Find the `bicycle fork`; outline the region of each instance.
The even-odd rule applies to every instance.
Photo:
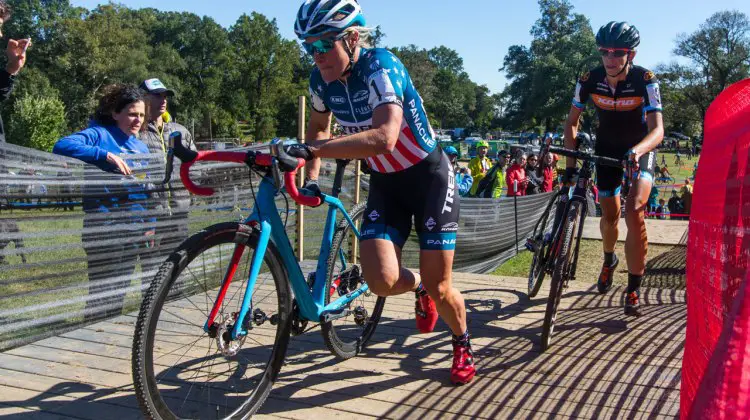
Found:
[[[244,328],[246,316],[250,309],[254,288],[270,238],[271,226],[266,220],[260,223],[260,233],[257,245],[254,251],[246,289],[244,295],[240,311],[237,316],[231,334],[231,339],[234,340],[243,336],[247,335],[248,331]],[[214,326],[216,317],[222,305],[227,292],[245,249],[246,244],[237,244],[234,251],[219,293],[206,322],[203,330],[210,334]]]

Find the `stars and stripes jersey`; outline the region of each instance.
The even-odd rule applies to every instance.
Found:
[[[614,91],[608,83],[605,67],[601,66],[583,75],[579,80],[576,86],[573,105],[582,110],[589,99],[595,106],[599,120],[599,125],[597,131],[597,150],[603,141],[617,146],[616,149],[624,149],[623,153],[639,142],[647,135],[648,129],[645,116],[649,113],[662,111],[662,105],[659,88],[659,83],[654,73],[642,67],[633,65],[628,73],[625,81],[619,81]]]
[[[322,113],[332,112],[346,134],[356,133],[372,128],[372,113],[378,107],[385,104],[395,104],[403,109],[403,119],[397,144],[392,152],[371,157],[366,159],[370,168],[378,173],[394,173],[409,168],[425,159],[436,147],[435,135],[426,115],[422,100],[415,88],[407,70],[398,58],[387,49],[363,49],[346,82],[337,80],[329,84],[324,82],[317,68],[313,70],[310,79],[311,106],[314,111]]]

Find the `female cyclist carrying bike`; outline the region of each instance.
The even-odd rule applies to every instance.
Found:
[[[452,330],[454,354],[450,380],[455,383],[468,383],[476,373],[467,327],[464,301],[459,291],[453,287],[451,276],[459,214],[459,197],[450,160],[438,147],[421,99],[414,86],[407,70],[397,57],[385,49],[370,48],[371,31],[367,26],[359,4],[354,0],[307,0],[300,7],[295,24],[295,32],[316,64],[309,80],[312,110],[306,134],[307,144],[294,145],[289,151],[291,155],[311,160],[307,170],[308,187],[315,187],[320,165],[320,158],[365,159],[371,171],[370,190],[362,228],[361,261],[364,276],[371,290],[379,296],[391,296],[415,291],[417,328],[424,333],[433,331],[439,313]],[[420,274],[401,267],[401,251],[412,229],[412,217],[420,242]],[[331,140],[330,128],[333,115],[347,135]]]

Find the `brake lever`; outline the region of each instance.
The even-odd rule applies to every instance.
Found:
[[[170,183],[173,170],[174,153],[174,149],[175,137],[180,137],[181,140],[181,135],[178,131],[170,135],[168,139],[168,146],[166,158],[165,174],[164,179],[161,184],[165,185]],[[177,134],[177,136],[174,135]]]
[[[271,163],[271,171],[273,176],[274,182],[278,190],[282,190],[285,186],[284,181],[284,177],[282,176],[278,161],[278,159],[274,157]]]
[[[172,148],[174,156],[175,156],[183,162],[192,162],[198,157],[198,153],[190,149],[184,147],[182,140],[182,135],[178,130],[170,134],[169,139],[170,147]]]

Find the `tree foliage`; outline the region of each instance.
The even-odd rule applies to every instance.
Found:
[[[677,63],[663,64],[657,68],[660,77],[666,86],[665,99],[665,119],[668,130],[696,135],[701,132],[702,121],[709,106],[715,97],[731,84],[750,76],[750,21],[747,15],[737,11],[721,11],[711,16],[692,34],[679,34],[673,53],[688,60],[686,64]]]
[[[570,101],[577,77],[590,68],[596,66],[598,60],[594,36],[589,21],[585,16],[573,13],[573,7],[568,0],[539,0],[541,15],[530,31],[533,38],[530,46],[512,45],[504,59],[501,71],[505,71],[510,83],[503,92],[506,100],[505,118],[509,127],[517,129],[533,129],[551,131],[560,127],[570,107]]]
[[[50,152],[56,141],[64,135],[66,129],[65,116],[65,109],[62,101],[55,97],[45,97],[26,95],[15,101],[11,115],[8,135],[13,138],[24,140],[20,144],[24,146]]]
[[[277,22],[258,13],[242,14],[230,28],[224,28],[211,18],[187,12],[168,12],[151,8],[135,9],[112,3],[89,10],[72,6],[69,0],[8,0],[14,12],[12,17],[4,26],[6,37],[17,39],[31,37],[33,42],[26,68],[21,73],[15,92],[2,109],[10,128],[21,121],[17,116],[11,118],[15,103],[26,97],[56,98],[64,103],[66,130],[76,130],[86,127],[102,86],[118,82],[138,84],[146,78],[158,77],[178,94],[171,100],[170,110],[177,120],[195,129],[197,137],[246,137],[262,140],[277,136],[297,136],[297,96],[306,94],[309,76],[314,64],[294,40],[285,39],[280,35]],[[494,120],[488,116],[492,101],[488,90],[473,83],[463,69],[463,60],[456,51],[443,47],[426,50],[410,46],[393,49],[403,59],[424,99],[431,117],[439,115],[444,124],[474,126],[488,129]],[[28,132],[21,128],[10,131],[9,141],[24,144],[30,141],[21,137]],[[385,35],[378,26],[374,35],[375,44],[382,44]],[[22,110],[29,106],[25,98]]]

